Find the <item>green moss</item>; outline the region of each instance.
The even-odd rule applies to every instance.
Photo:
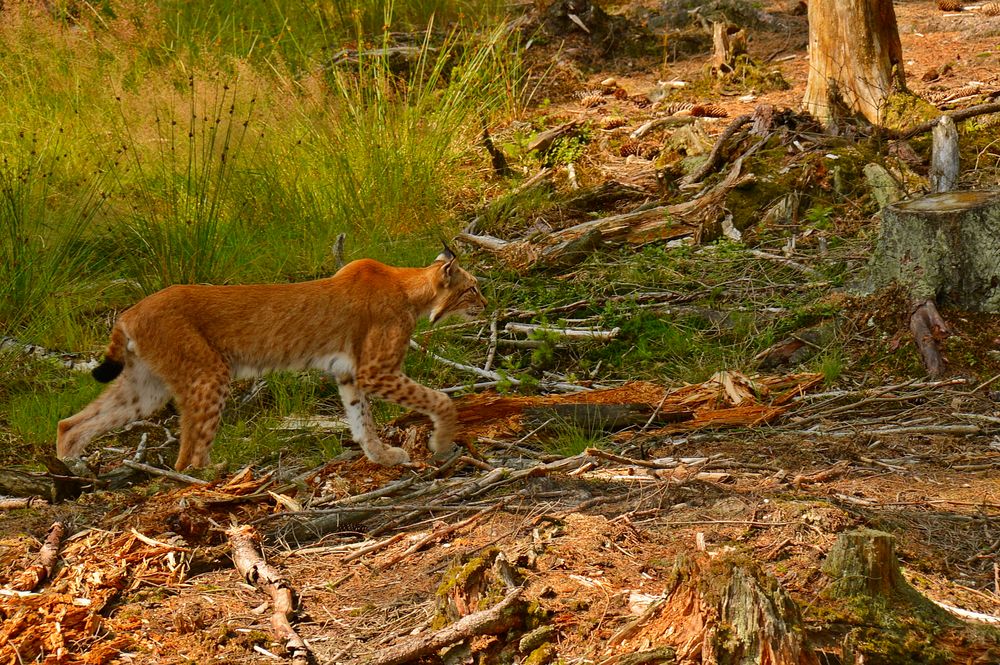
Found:
[[[887,98],[882,116],[882,125],[891,129],[900,129],[912,126],[922,121],[934,119],[940,115],[940,111],[935,107],[925,100],[909,92],[895,92]]]
[[[546,642],[532,651],[523,662],[523,665],[546,665],[556,659],[557,653],[555,646],[551,642]]]

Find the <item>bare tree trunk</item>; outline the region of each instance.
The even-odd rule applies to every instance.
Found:
[[[902,52],[892,0],[811,0],[808,5],[809,39],[809,76],[803,104],[806,110],[828,126],[845,114],[859,114],[874,124],[882,124],[887,99],[893,92],[905,89]]]

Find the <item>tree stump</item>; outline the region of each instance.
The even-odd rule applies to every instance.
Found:
[[[673,648],[677,662],[738,663],[749,665],[819,665],[818,656],[806,638],[798,606],[774,577],[765,573],[750,559],[736,555],[725,555],[715,559],[678,557],[670,576],[672,583],[668,595],[610,638],[609,644],[623,651],[645,644]]]
[[[1000,191],[968,191],[939,193],[887,205],[882,211],[882,230],[870,267],[873,287],[880,288],[896,282],[906,289],[911,299],[910,328],[926,369],[932,377],[944,374],[945,366],[938,344],[950,334],[948,326],[937,310],[936,303],[948,304],[961,309],[988,312],[1000,312]]]
[[[1000,191],[968,191],[939,193],[888,205],[883,209],[881,235],[870,267],[874,286],[881,287],[897,282],[905,286],[915,302],[930,300],[968,310],[987,312],[1000,312]]]
[[[901,45],[892,0],[811,0],[808,5],[809,43],[809,74],[803,105],[808,112],[826,125],[834,125],[842,112],[858,113],[874,124],[882,124],[889,96],[905,88]]]

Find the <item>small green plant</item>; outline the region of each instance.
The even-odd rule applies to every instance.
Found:
[[[816,203],[804,213],[803,219],[808,225],[817,229],[823,230],[832,228],[833,224],[834,207]]]
[[[551,436],[545,440],[545,450],[552,454],[568,457],[582,453],[588,448],[607,448],[610,444],[610,439],[606,432],[600,430],[600,423],[583,426],[579,424],[562,422],[554,424],[551,428]]]

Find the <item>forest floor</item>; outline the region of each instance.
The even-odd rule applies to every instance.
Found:
[[[405,415],[384,427],[385,438],[407,445],[415,464],[389,470],[369,464],[353,447],[318,469],[251,468],[204,484],[180,485],[159,476],[125,489],[84,492],[75,499],[0,513],[0,583],[8,585],[30,565],[53,521],[71,526],[53,581],[34,594],[0,594],[0,663],[271,663],[284,647],[271,633],[269,598],[233,569],[226,533],[230,524],[252,524],[266,536],[264,550],[299,598],[294,625],[320,663],[373,662],[399,643],[433,634],[453,616],[487,608],[498,600],[489,582],[469,580],[495,569],[498,552],[517,570],[526,604],[516,628],[467,640],[442,655],[444,662],[629,663],[627,655],[668,646],[677,653],[634,662],[709,662],[726,636],[671,624],[661,609],[677,589],[678,561],[687,556],[708,560],[738,555],[785,590],[800,611],[804,641],[819,655],[794,662],[999,663],[1000,633],[976,624],[881,622],[855,610],[832,611],[822,564],[840,534],[863,526],[892,534],[905,579],[933,602],[1000,618],[1000,359],[1000,319],[943,308],[955,334],[943,344],[949,371],[941,380],[926,380],[905,324],[905,303],[891,293],[860,297],[824,276],[822,264],[838,262],[842,275],[863,269],[873,241],[870,195],[862,194],[854,212],[832,220],[818,204],[814,231],[795,214],[792,249],[787,252],[788,228],[758,226],[766,205],[730,202],[735,226],[767,252],[747,280],[783,270],[774,288],[803,289],[838,314],[810,317],[806,331],[833,320],[844,370],[777,362],[766,370],[723,371],[683,387],[634,382],[566,397],[502,397],[488,391],[458,396],[467,451],[447,464],[430,464],[423,447],[428,425]],[[583,190],[612,179],[655,198],[680,195],[662,180],[687,155],[671,147],[676,127],[662,128],[633,141],[627,136],[675,102],[715,107],[726,116],[683,125],[688,153],[705,152],[732,119],[766,104],[795,110],[803,95],[807,72],[806,19],[794,2],[757,9],[746,27],[758,78],[779,70],[786,90],[704,84],[711,40],[673,58],[616,52],[602,58],[582,30],[542,41],[526,51],[541,80],[526,122],[539,128],[581,119],[594,132],[573,165]],[[1000,95],[1000,22],[973,9],[950,15],[928,2],[896,2],[908,84],[915,93],[948,109]],[[641,416],[627,428],[587,422],[579,442],[551,430],[552,420],[573,417],[547,408],[572,402],[631,405]],[[167,419],[134,427],[95,468],[111,469],[143,439],[148,462],[173,461]],[[662,2],[618,3],[618,11],[680,49],[690,29],[672,28]],[[997,150],[986,140],[976,147],[977,166],[964,162],[963,187],[996,186]],[[832,160],[802,161],[802,178],[823,191],[833,189]],[[664,292],[655,312],[690,305],[702,288],[694,284]],[[545,278],[555,285],[600,269],[600,259],[582,269],[562,268]],[[516,240],[524,230],[495,221],[471,231]],[[557,161],[548,180],[572,199],[571,175]],[[589,216],[548,210],[545,223],[565,226]],[[543,624],[555,629],[522,648],[517,640]],[[522,126],[490,128],[499,146]],[[525,318],[517,309],[497,313],[498,325]],[[823,234],[851,239],[821,252]],[[487,266],[517,259],[499,254],[481,259]],[[686,81],[685,87],[662,86],[660,81]],[[580,385],[600,384],[596,373]]]

